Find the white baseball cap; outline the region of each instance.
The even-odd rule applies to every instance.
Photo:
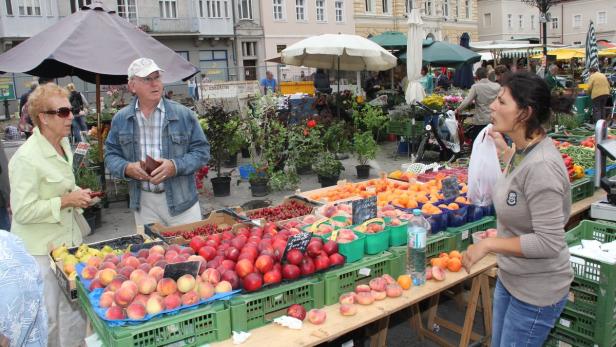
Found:
[[[164,72],[164,70],[159,67],[152,59],[146,58],[138,58],[131,63],[128,69],[128,77],[129,79],[135,76],[144,78],[154,72],[159,71]]]

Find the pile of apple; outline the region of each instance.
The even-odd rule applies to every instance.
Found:
[[[120,320],[128,318],[136,320],[143,319],[147,314],[154,315],[164,310],[172,310],[185,305],[192,305],[212,297],[217,293],[231,292],[232,287],[230,282],[222,280],[220,275],[213,269],[205,269],[206,262],[201,256],[195,255],[193,249],[176,245],[166,246],[156,245],[148,249],[143,249],[134,254],[127,252],[120,256],[113,254],[106,255],[102,260],[98,257],[90,257],[80,275],[80,279],[91,280],[88,290],[92,291],[98,288],[105,288],[99,300],[99,306],[106,309],[105,317],[110,320]],[[197,261],[201,262],[199,274],[196,278],[188,273],[176,281],[170,278],[163,278],[164,268],[167,264],[177,263],[187,261]]]
[[[309,321],[313,324],[318,325],[322,324],[326,321],[327,316],[325,311],[321,309],[312,309],[307,313],[305,308],[299,304],[292,304],[287,310],[287,316],[288,316],[301,320],[299,321],[304,321],[307,315]]]
[[[321,238],[313,237],[310,241],[305,252],[295,249],[288,251],[284,263],[283,258],[288,238],[300,232],[299,229],[278,231],[274,223],[268,222],[263,227],[239,228],[234,234],[230,232],[210,235],[205,238],[198,236],[193,238],[188,245],[206,262],[205,269],[215,269],[220,275],[222,280],[228,281],[234,290],[241,288],[249,292],[258,290],[265,285],[278,283],[283,280],[295,280],[302,276],[308,276],[331,267],[344,264],[345,258],[338,251],[338,246],[336,242],[330,241],[324,243]]]
[[[387,274],[370,280],[368,284],[361,284],[356,286],[355,291],[342,294],[339,298],[340,307],[339,308],[340,313],[345,316],[354,316],[357,312],[357,306],[354,304],[365,305],[370,305],[377,301],[383,300],[388,297],[393,298],[400,297],[403,292],[403,288],[394,278]]]

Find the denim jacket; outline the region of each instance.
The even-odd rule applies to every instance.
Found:
[[[163,98],[165,113],[162,132],[162,157],[173,161],[176,167],[176,175],[165,181],[165,190],[169,211],[172,216],[178,215],[194,205],[198,200],[194,173],[210,160],[210,146],[201,128],[195,115],[187,108],[173,101]],[[105,165],[113,176],[129,180],[130,209],[140,209],[141,182],[125,176],[126,165],[140,160],[139,132],[135,109],[137,98],[133,98],[131,104],[123,108],[113,117],[110,131],[105,142]]]

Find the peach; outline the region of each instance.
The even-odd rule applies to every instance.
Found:
[[[109,268],[105,268],[98,273],[98,277],[101,282],[104,286],[106,286],[112,282],[116,275],[116,271],[113,269]]]
[[[142,270],[147,273],[148,273],[152,266],[150,264],[146,263],[143,263],[137,268]]]
[[[426,270],[426,280],[429,280],[433,279],[432,269],[431,267],[427,267]]]
[[[195,285],[196,282],[194,277],[190,274],[186,274],[182,276],[177,280],[177,287],[180,292],[185,293],[189,292],[194,289]]]
[[[403,292],[401,287],[397,283],[395,284],[391,284],[387,285],[386,292],[387,296],[392,298],[401,296]]]
[[[112,262],[108,261],[104,261],[99,268],[102,270],[103,269],[116,269],[116,264]]]
[[[127,307],[126,311],[128,318],[136,320],[139,320],[144,318],[147,312],[145,306],[141,303],[137,303],[133,302]]]
[[[354,304],[355,302],[355,293],[351,292],[350,292],[342,294],[339,298],[339,303],[342,304]]]
[[[115,292],[114,293],[114,298],[115,302],[118,306],[125,307],[129,305],[132,301],[136,295],[136,292],[130,289],[132,288],[128,287],[124,287],[124,286],[120,288]]]
[[[92,256],[87,260],[86,265],[88,266],[92,266],[96,268],[98,268],[102,263],[102,259],[96,256]]]
[[[443,281],[445,278],[445,271],[439,267],[435,266],[436,267],[432,267],[432,277],[437,281]]]
[[[376,299],[372,296],[371,292],[361,292],[356,295],[356,302],[359,304],[364,305],[368,305],[372,304],[375,300]]]
[[[164,296],[163,302],[166,309],[171,310],[176,308],[180,306],[182,301],[180,296],[179,293],[175,292],[171,294],[165,297]]]
[[[232,287],[231,284],[227,281],[221,281],[216,285],[215,290],[216,293],[223,293],[232,291]]]
[[[138,289],[139,293],[144,294],[149,294],[155,291],[157,287],[157,283],[156,279],[152,276],[148,275],[146,275],[146,277],[142,279],[137,283],[138,285]]]
[[[171,249],[167,251],[164,256],[164,260],[165,260],[171,263],[173,259],[177,257],[179,253],[176,251]]]
[[[353,316],[357,313],[357,309],[356,305],[352,304],[341,304],[339,308],[340,313],[344,316]]]
[[[383,278],[385,280],[387,284],[392,284],[396,283],[396,281],[393,277],[388,274],[384,274],[384,275],[380,277]]]
[[[96,279],[92,280],[90,285],[88,289],[89,291],[93,291],[94,289],[103,288],[104,286],[98,278],[94,278]]]
[[[378,301],[383,300],[387,297],[387,293],[384,291],[377,291],[373,290],[371,293],[371,294],[374,298],[374,299]]]
[[[114,302],[114,292],[112,291],[107,291],[109,292],[104,292],[101,296],[99,300],[99,306],[103,308],[106,308],[111,307]]]
[[[197,287],[197,294],[198,292],[200,298],[203,299],[207,299],[211,297],[215,294],[215,289],[213,285],[211,283],[207,282],[200,282]]]
[[[126,317],[123,308],[119,306],[112,306],[107,309],[107,310],[105,314],[105,317],[110,320],[118,320],[125,319]]]
[[[307,316],[309,321],[313,324],[318,325],[324,323],[326,319],[326,313],[324,310],[318,309],[312,309],[308,312]]]
[[[147,271],[137,268],[137,269],[133,271],[130,275],[129,279],[134,282],[137,283],[138,283],[144,278],[148,275]]]
[[[159,261],[164,259],[164,255],[156,253],[150,253],[146,259],[146,262],[151,265],[153,265]]]
[[[98,270],[96,267],[88,265],[89,266],[84,267],[84,268],[81,273],[81,277],[84,279],[91,279],[95,278],[96,274],[97,274]]]
[[[371,290],[370,286],[369,285],[361,284],[362,285],[357,285],[355,291],[356,293],[365,292],[370,292]]]
[[[221,279],[221,275],[219,271],[213,268],[208,268],[201,274],[201,278],[206,281],[213,285],[217,285],[220,281]]]
[[[155,266],[151,268],[148,273],[150,276],[154,277],[157,282],[161,280],[159,279],[162,279],[164,274],[164,269],[160,267],[156,266]]]
[[[138,287],[136,283],[132,281],[128,280],[126,281],[124,281],[120,287],[121,288],[128,288],[135,293],[135,296],[138,292]]]
[[[371,280],[370,279],[369,285],[372,290],[377,291],[385,291],[387,284],[386,280],[382,278],[378,277],[380,278],[375,278]]]
[[[150,296],[145,294],[139,293],[138,293],[133,300],[132,303],[140,303],[145,306]]]
[[[163,246],[159,245],[154,245],[156,246],[152,246],[149,250],[149,254],[151,255],[155,253],[158,254],[163,255],[165,254],[165,250]]]
[[[69,263],[65,263],[63,267],[63,269],[64,273],[69,274],[75,272],[75,264]]]
[[[120,260],[120,259],[117,255],[113,254],[109,254],[104,257],[103,262],[110,262],[117,266],[119,264]]]
[[[124,260],[124,264],[133,268],[133,269],[137,269],[139,267],[140,263],[140,262],[137,258],[133,256],[130,256],[125,259]]]
[[[181,300],[183,305],[192,305],[198,303],[200,298],[199,299],[199,295],[194,291],[189,291],[182,295]]]
[[[146,309],[147,313],[153,315],[158,313],[164,310],[164,305],[163,298],[157,295],[153,295],[147,300],[146,305]]]
[[[177,285],[175,281],[173,279],[169,278],[163,278],[158,282],[157,287],[157,291],[163,296],[167,296],[172,294],[176,292],[177,290]]]
[[[128,279],[133,271],[135,270],[135,268],[128,266],[122,266],[116,269],[117,273],[122,275]]]
[[[122,279],[117,276],[106,286],[105,291],[115,291],[120,288],[123,282]]]

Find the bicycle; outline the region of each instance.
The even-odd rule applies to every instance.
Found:
[[[415,102],[419,107],[429,113],[425,118],[424,129],[415,157],[411,162],[423,161],[426,149],[430,148],[438,150],[439,154],[439,161],[443,161],[452,162],[458,158],[461,154],[460,147],[460,143],[458,138],[458,122],[449,115],[444,112],[440,112],[433,110],[420,102]],[[457,123],[455,126],[451,127],[447,124],[448,120],[452,120]]]

